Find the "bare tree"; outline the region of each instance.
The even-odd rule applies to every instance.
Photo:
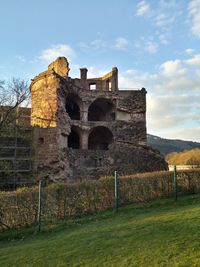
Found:
[[[29,105],[30,94],[29,89],[28,82],[17,78],[13,78],[10,82],[0,81],[0,186],[4,186],[4,184],[9,183],[7,178],[11,177],[11,183],[15,185],[16,184],[16,180],[19,174],[21,175],[18,171],[20,165],[24,164],[24,161],[19,159],[18,155],[20,153],[26,157],[30,150],[25,143],[29,142],[30,144],[30,140],[27,140],[27,132],[24,127],[29,124],[29,114],[27,119],[26,117],[28,109],[25,108]],[[20,148],[19,140],[23,140],[25,148]],[[25,164],[25,169],[29,168],[27,164]],[[28,148],[28,151],[25,155],[24,153]],[[28,121],[28,123],[25,122]]]
[[[20,106],[28,106],[29,104],[30,94],[29,89],[28,82],[17,78],[13,78],[10,82],[6,84],[5,81],[0,81],[0,132],[3,127],[4,127],[16,122],[18,119],[20,115],[18,111]]]

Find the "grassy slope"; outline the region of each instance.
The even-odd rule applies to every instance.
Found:
[[[12,238],[16,235],[16,231],[11,231],[1,234],[2,241],[0,243],[0,266],[51,266],[55,267],[60,266],[104,266],[108,267],[113,266],[184,266],[200,266],[200,252],[199,248],[200,240],[200,196],[192,196],[179,199],[178,203],[174,203],[173,200],[163,200],[145,204],[131,205],[121,208],[117,214],[110,211],[94,216],[88,217],[78,220],[74,223],[63,224],[47,228],[43,233],[27,236],[30,230],[20,230],[18,237],[25,235],[25,237],[21,239],[10,241],[5,240],[8,235]]]

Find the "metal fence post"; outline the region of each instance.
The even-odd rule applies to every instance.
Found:
[[[118,193],[118,175],[116,170],[114,174],[115,184],[115,209],[117,212],[119,205],[119,201],[118,196],[119,198]]]
[[[177,200],[177,176],[176,165],[174,165],[174,198],[176,202]]]
[[[37,216],[38,230],[40,233],[41,229],[41,223],[42,207],[42,180],[39,181],[39,185],[38,200],[38,218]]]

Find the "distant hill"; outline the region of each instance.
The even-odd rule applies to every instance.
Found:
[[[162,154],[167,154],[173,152],[180,152],[186,150],[190,150],[194,148],[200,148],[200,143],[196,142],[180,140],[172,139],[166,139],[156,136],[148,134],[147,137],[147,143],[154,148],[159,150]]]

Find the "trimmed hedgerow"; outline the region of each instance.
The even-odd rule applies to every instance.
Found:
[[[54,221],[66,219],[96,213],[105,210],[114,206],[114,181],[113,177],[104,177],[99,180],[93,181],[87,180],[81,182],[61,184],[53,184],[43,187],[42,192],[42,219],[43,223],[48,223]],[[143,202],[158,198],[162,198],[171,197],[173,194],[173,173],[166,171],[164,172],[156,172],[123,176],[119,176],[119,200],[120,204],[139,202]],[[31,188],[21,188],[11,192],[0,192],[0,230],[27,226],[35,224],[37,220],[38,200],[38,187],[36,186]],[[200,193],[200,170],[193,170],[191,171],[179,171],[177,174],[178,194],[183,194]]]

